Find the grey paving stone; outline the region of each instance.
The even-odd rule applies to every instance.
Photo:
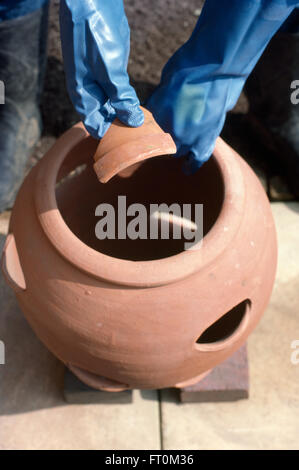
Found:
[[[260,323],[249,339],[250,399],[231,403],[221,403],[179,404],[175,393],[171,391],[162,391],[162,425],[163,445],[165,449],[299,449],[299,366],[292,363],[291,358],[294,351],[291,347],[294,340],[299,340],[299,252],[298,248],[299,226],[299,203],[273,203],[272,207],[277,226],[279,246],[279,259],[277,277],[271,301]]]
[[[245,344],[237,351],[225,361],[216,367],[204,378],[197,383],[180,389],[180,401],[184,403],[214,402],[219,402],[234,401],[248,398],[249,394],[248,360],[247,355],[247,345]]]

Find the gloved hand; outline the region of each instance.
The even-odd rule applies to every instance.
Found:
[[[139,108],[139,101],[135,92],[129,82],[127,68],[130,46],[130,31],[123,4],[123,0],[61,0],[60,9],[61,41],[68,89],[72,102],[83,121],[88,132],[95,138],[101,138],[109,127],[112,121],[117,117],[124,123],[132,127],[139,127],[144,121],[143,111]]]
[[[206,0],[205,4],[196,26],[190,38],[174,55],[164,67],[160,83],[146,104],[161,127],[172,135],[178,148],[177,156],[188,155],[185,162],[185,172],[192,173],[204,163],[212,154],[216,140],[222,129],[227,111],[234,106],[248,77],[269,41],[295,7],[299,4],[298,0]]]

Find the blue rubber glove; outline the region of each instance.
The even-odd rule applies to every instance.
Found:
[[[162,128],[173,136],[178,149],[177,156],[188,155],[185,162],[185,173],[192,173],[204,163],[212,154],[216,140],[222,129],[227,111],[234,106],[248,77],[269,41],[299,2],[294,0],[206,0],[205,4],[196,26],[190,38],[174,55],[168,62],[163,70],[160,84],[148,101],[146,105]]]
[[[123,0],[60,0],[60,15],[61,39],[68,91],[73,104],[83,121],[88,132],[95,138],[102,138],[113,120],[117,117],[124,123],[132,127],[139,127],[144,121],[143,111],[139,107],[139,101],[134,89],[130,86],[127,68],[130,46],[130,31],[123,4]]]

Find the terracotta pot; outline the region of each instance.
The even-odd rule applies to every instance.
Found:
[[[185,385],[193,382],[237,350],[256,326],[269,300],[275,275],[277,251],[275,229],[268,200],[256,176],[246,163],[219,138],[213,156],[194,176],[185,176],[181,171],[180,159],[169,157],[153,158],[140,162],[144,156],[173,151],[173,144],[168,136],[151,136],[154,149],[142,149],[142,129],[137,146],[134,131],[115,125],[110,135],[120,132],[121,138],[107,136],[96,154],[97,162],[109,154],[115,164],[95,165],[98,175],[106,181],[129,163],[140,163],[128,172],[115,176],[106,184],[99,183],[91,164],[97,145],[80,123],[65,133],[26,178],[16,200],[2,260],[3,272],[16,294],[19,304],[31,326],[43,343],[83,381],[96,388],[116,391],[126,388],[159,388]],[[181,240],[98,240],[95,235],[95,207],[103,201],[116,205],[118,195],[126,195],[128,203],[141,202],[146,205],[155,202],[204,203],[204,236],[201,249],[184,251]],[[129,158],[124,162],[118,160],[119,145]],[[134,146],[126,136],[127,132],[131,133]]]

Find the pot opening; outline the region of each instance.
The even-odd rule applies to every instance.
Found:
[[[203,332],[197,340],[196,343],[199,344],[207,344],[211,345],[214,343],[226,340],[239,331],[240,327],[244,320],[251,306],[251,302],[248,298],[234,307],[220,318]]]
[[[92,154],[93,146],[88,138],[68,154],[59,173],[56,186],[56,196],[58,208],[65,222],[73,233],[86,245],[103,254],[116,258],[134,261],[142,261],[162,259],[178,254],[186,249],[186,244],[191,242],[182,235],[178,240],[173,238],[175,225],[191,227],[198,224],[195,209],[195,204],[203,204],[202,220],[203,224],[203,237],[209,232],[215,223],[221,210],[224,198],[224,186],[221,172],[213,156],[195,175],[187,176],[181,170],[182,160],[171,156],[156,157],[145,161],[116,176],[105,184],[99,182],[92,167]],[[145,238],[131,239],[132,231],[128,234],[127,229],[139,213],[129,214],[133,204],[143,205],[146,215],[146,230],[141,230],[140,225],[136,223],[135,230]],[[153,204],[166,204],[168,207],[175,203],[180,208],[181,216],[173,216],[162,212],[154,213],[151,209]],[[169,239],[163,239],[161,229],[162,220],[170,218]],[[151,238],[151,225],[153,217],[158,219],[158,239]],[[110,238],[99,239],[96,227],[100,221],[101,230],[108,231]],[[183,217],[183,203],[191,206],[191,220]],[[120,229],[125,223],[125,239],[119,237]],[[101,209],[95,209],[104,208],[103,204],[110,206],[109,214]],[[119,196],[125,197],[120,205]],[[105,216],[107,224],[102,224]],[[126,210],[123,210],[125,200]],[[144,217],[140,220],[144,223]]]

